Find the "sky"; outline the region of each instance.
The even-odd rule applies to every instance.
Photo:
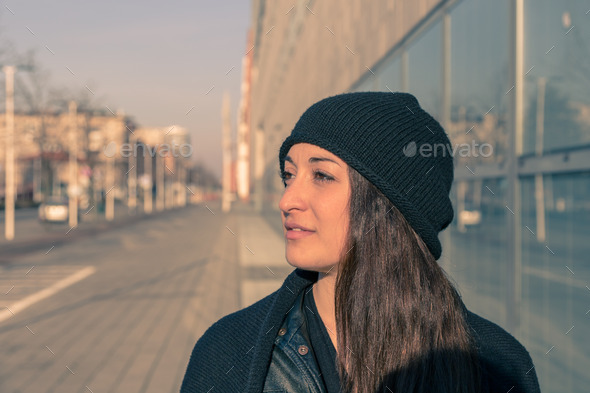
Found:
[[[98,107],[107,106],[114,111],[122,111],[142,127],[163,127],[175,124],[188,128],[190,134],[194,159],[203,163],[220,177],[221,171],[221,102],[225,92],[230,94],[234,129],[240,93],[242,56],[247,52],[247,32],[250,22],[250,2],[246,0],[218,2],[197,0],[164,2],[158,1],[83,1],[65,0],[54,2],[37,0],[23,1],[8,0],[0,4],[0,44],[10,43],[21,53],[34,49],[41,66],[50,73],[50,86],[78,91],[88,89]]]

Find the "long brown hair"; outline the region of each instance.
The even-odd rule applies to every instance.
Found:
[[[351,188],[349,233],[348,242],[339,269],[336,287],[336,313],[338,352],[338,370],[347,392],[355,393],[392,392],[479,392],[480,374],[476,349],[465,321],[464,307],[457,292],[422,240],[409,225],[403,216],[377,188],[352,168],[348,168]]]

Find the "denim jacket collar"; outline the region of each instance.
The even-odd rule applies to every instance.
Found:
[[[264,392],[277,391],[286,391],[296,393],[302,392],[325,393],[325,388],[313,350],[310,344],[307,328],[307,324],[303,307],[303,300],[305,289],[298,296],[285,318],[278,332],[273,349],[271,362],[265,381]]]

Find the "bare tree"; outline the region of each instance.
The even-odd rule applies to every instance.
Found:
[[[29,51],[23,54],[18,54],[15,49],[11,49],[12,64],[27,66],[27,72],[20,72],[15,74],[15,106],[18,113],[38,116],[39,121],[35,127],[27,130],[35,144],[39,153],[38,157],[34,159],[33,166],[37,183],[34,191],[35,197],[45,196],[51,192],[53,182],[54,170],[50,155],[63,149],[57,140],[48,140],[47,131],[47,116],[54,111],[52,103],[52,90],[49,71],[42,66],[35,51]]]
[[[83,133],[89,133],[88,125],[90,121],[90,117],[99,111],[98,101],[95,92],[86,87],[73,90],[61,87],[56,87],[52,84],[50,73],[40,62],[36,51],[29,51],[23,54],[12,53],[13,63],[28,66],[28,72],[17,73],[15,79],[15,98],[17,110],[22,113],[38,117],[37,126],[29,131],[39,153],[38,160],[34,165],[37,177],[41,194],[46,196],[54,192],[52,189],[56,166],[56,160],[62,159],[68,148],[63,143],[64,138],[54,133],[48,134],[48,125],[52,118],[68,111],[69,101],[77,102],[78,113],[84,115],[85,119],[80,125]]]

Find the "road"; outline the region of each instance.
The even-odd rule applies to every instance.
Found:
[[[56,286],[62,288],[0,321],[0,391],[5,393],[30,392],[178,392],[194,341],[217,319],[254,301],[277,288],[291,269],[284,260],[282,239],[258,216],[247,211],[223,215],[216,205],[187,207],[140,218],[63,243],[50,249],[12,257],[0,267],[0,305],[8,307]]]
[[[0,222],[2,226],[0,230],[0,264],[7,264],[17,255],[34,251],[69,242],[73,238],[95,234],[98,231],[104,230],[141,218],[143,214],[130,214],[127,208],[120,204],[115,204],[115,220],[107,222],[103,213],[99,212],[94,208],[89,209],[85,212],[81,212],[78,226],[74,228],[69,227],[67,223],[47,223],[38,221],[38,208],[24,208],[15,210],[15,238],[9,242],[4,236],[4,211],[0,211]]]

